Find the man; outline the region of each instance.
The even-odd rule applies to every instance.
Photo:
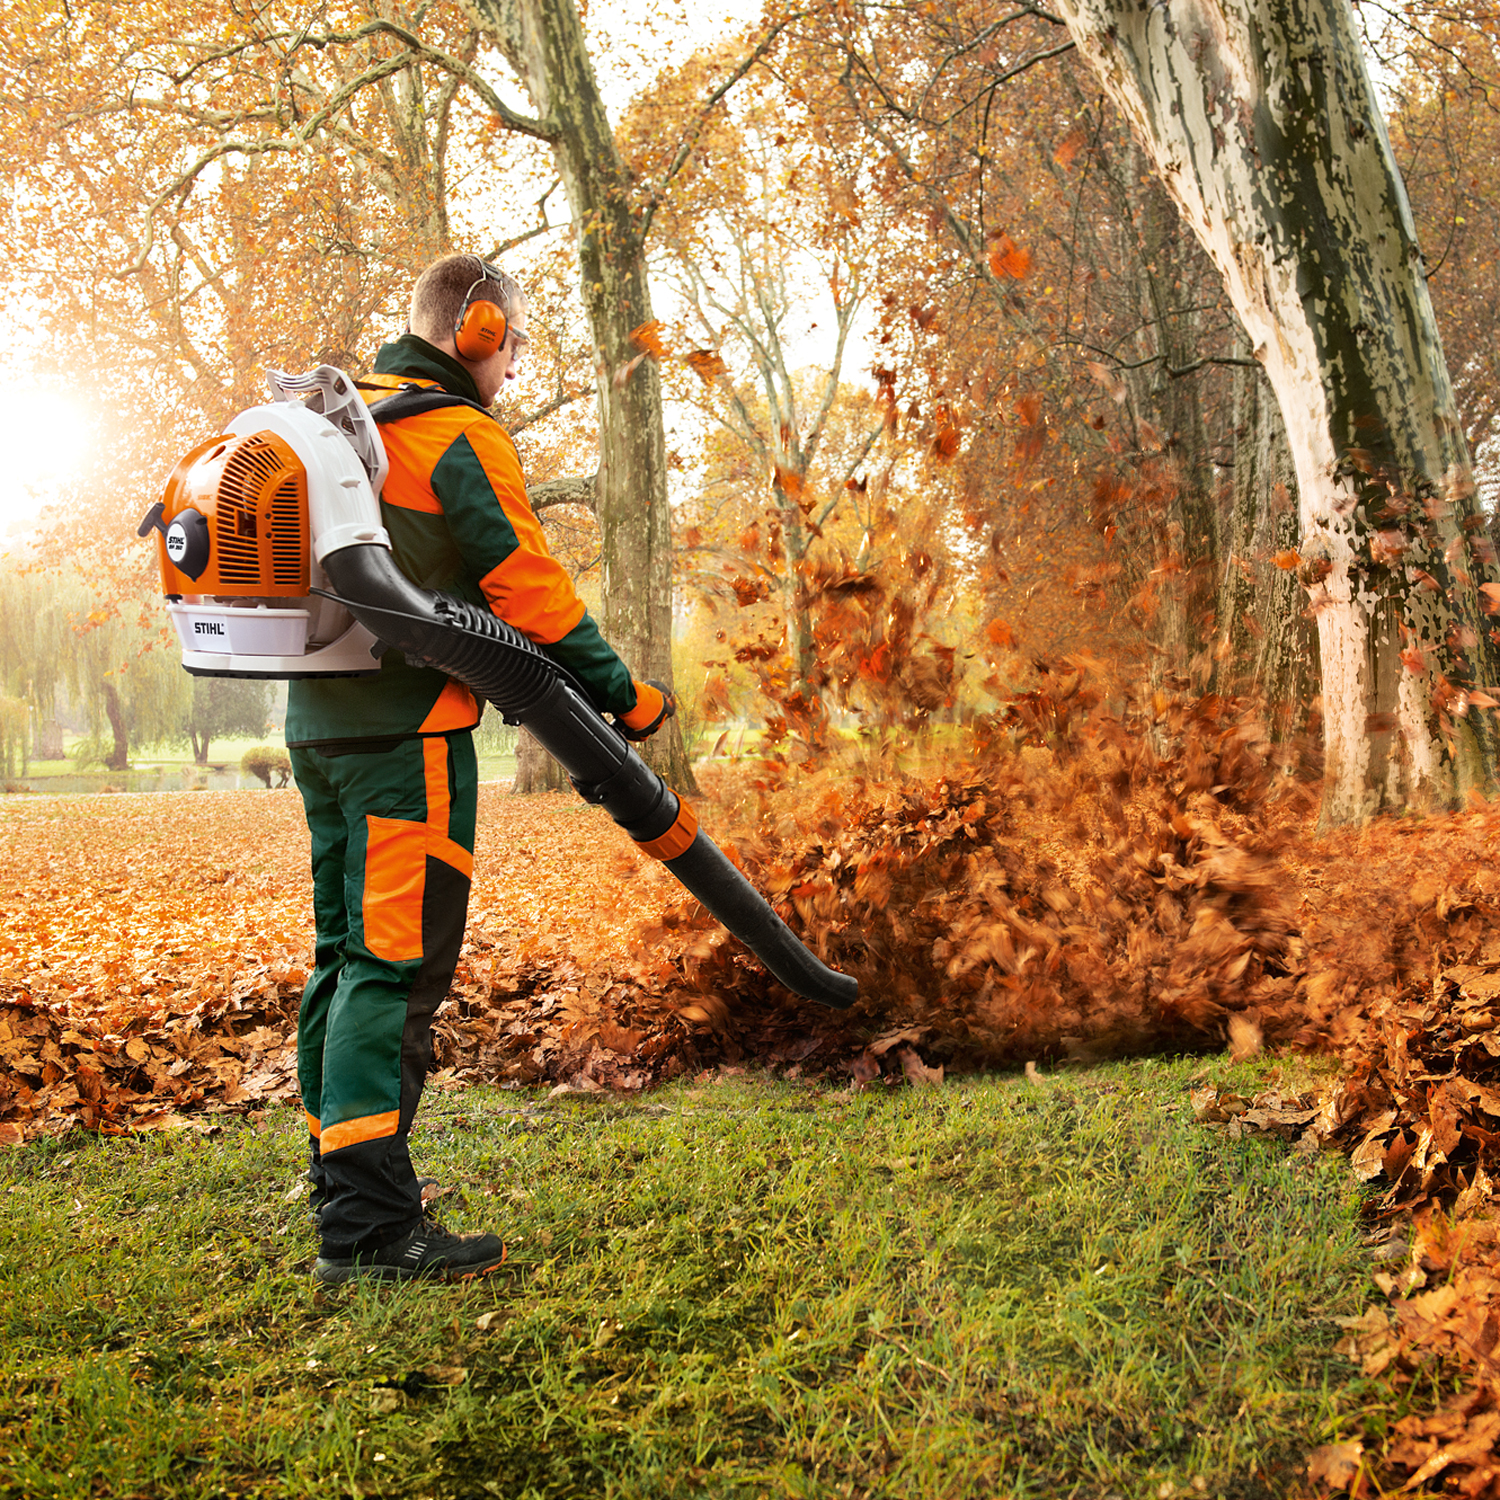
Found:
[[[299,1018],[298,1073],[310,1130],[314,1203],[321,1239],[315,1277],[333,1285],[356,1277],[468,1279],[491,1270],[504,1259],[505,1245],[493,1234],[454,1236],[427,1219],[406,1143],[431,1056],[431,1020],[452,980],[465,924],[476,820],[477,772],[470,732],[482,711],[467,687],[387,650],[374,677],[295,680],[289,690],[287,741],[312,836],[316,951]],[[378,419],[380,400],[415,387],[445,394],[453,403],[399,417],[381,428],[391,468],[380,501],[397,566],[414,582],[491,608],[568,668],[595,703],[635,738],[655,732],[673,707],[654,684],[635,682],[579,600],[566,571],[552,558],[528,501],[516,449],[487,410],[506,381],[515,379],[527,339],[525,294],[508,274],[470,255],[437,260],[413,288],[408,333],[381,348],[365,390]]]

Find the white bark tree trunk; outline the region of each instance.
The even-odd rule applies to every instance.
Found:
[[[1490,712],[1469,705],[1469,692],[1495,681],[1495,654],[1477,589],[1495,576],[1492,549],[1476,545],[1480,515],[1405,194],[1369,80],[1348,0],[1060,0],[1058,8],[1082,54],[1126,116],[1157,171],[1216,264],[1282,408],[1300,494],[1301,575],[1319,626],[1325,729],[1325,823],[1353,821],[1386,807],[1442,803],[1493,779],[1495,738]]]
[[[1216,614],[1229,654],[1220,656],[1219,691],[1236,692],[1249,688],[1264,698],[1271,712],[1271,737],[1278,741],[1298,741],[1306,731],[1309,710],[1319,693],[1319,647],[1315,624],[1304,615],[1305,598],[1294,574],[1279,567],[1273,559],[1297,547],[1299,525],[1292,498],[1296,492],[1296,478],[1278,406],[1260,370],[1236,369],[1233,426],[1235,436],[1232,495]]]

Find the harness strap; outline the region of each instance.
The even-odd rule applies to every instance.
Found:
[[[442,390],[413,385],[404,385],[395,389],[394,393],[370,405],[370,412],[378,426],[427,412],[457,406],[469,407],[493,419],[487,409],[468,399]],[[354,382],[360,390],[387,392],[392,388],[363,382]]]

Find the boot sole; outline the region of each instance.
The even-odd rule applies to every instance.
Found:
[[[355,1280],[370,1280],[391,1282],[421,1280],[449,1283],[463,1283],[482,1278],[506,1263],[509,1251],[507,1246],[497,1260],[475,1267],[444,1268],[436,1266],[411,1270],[402,1267],[331,1262],[319,1258],[314,1265],[312,1276],[322,1285],[343,1285]]]

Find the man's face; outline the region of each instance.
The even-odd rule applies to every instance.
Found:
[[[473,368],[474,377],[482,400],[486,405],[493,403],[504,382],[518,378],[523,352],[527,341],[527,306],[523,297],[509,313],[507,335],[499,347],[485,360]]]

